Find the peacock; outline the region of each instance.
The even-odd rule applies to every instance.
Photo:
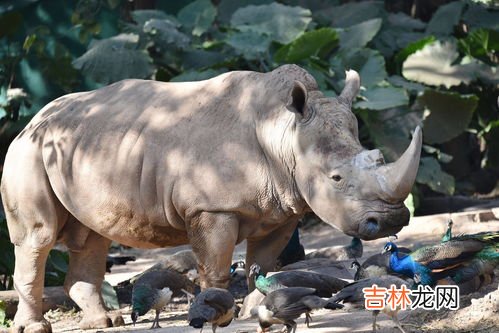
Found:
[[[270,292],[262,301],[260,305],[252,310],[252,314],[258,316],[260,328],[264,331],[274,324],[281,324],[285,325],[285,333],[295,333],[297,325],[295,321],[301,314],[306,314],[306,320],[307,328],[310,319],[309,312],[315,309],[325,308],[333,309],[342,308],[342,304],[328,304],[328,301],[317,296],[315,288],[295,287],[280,289]]]
[[[375,283],[378,287],[390,289],[391,285],[395,285],[399,290],[403,284],[409,290],[411,286],[411,283],[395,276],[385,275],[386,276],[368,278],[362,279],[349,284],[339,292],[328,300],[328,304],[324,308],[333,309],[337,306],[342,304],[350,304],[352,307],[364,309],[365,305],[364,293],[363,289],[372,287]],[[397,316],[399,308],[392,310],[389,306],[385,306],[381,311],[389,316],[403,333],[405,332],[400,323]],[[379,310],[373,310],[373,331],[376,332],[376,322],[377,316],[380,312]]]
[[[442,243],[446,242],[452,239],[452,229],[453,223],[452,219],[449,219],[447,223],[447,229],[441,240],[441,244]]]
[[[369,257],[361,264],[355,259],[351,264],[350,269],[355,269],[355,273],[354,278],[355,281],[365,278],[372,277],[376,277],[383,276],[388,274],[397,276],[402,277],[401,275],[396,273],[390,269],[390,253],[379,253],[373,255]],[[403,247],[398,247],[399,253],[406,254],[411,252],[411,250],[407,248]]]
[[[298,271],[291,271],[279,272],[267,277],[261,271],[259,265],[254,264],[250,267],[249,278],[254,278],[255,286],[262,294],[266,295],[273,291],[289,287],[305,287],[314,288],[316,291],[316,295],[322,297],[330,297],[333,293],[342,289],[348,282],[332,276],[310,272]]]
[[[234,318],[236,307],[234,299],[231,293],[225,289],[215,288],[208,288],[197,295],[189,309],[188,316],[189,325],[193,327],[202,329],[205,323],[211,323],[213,333],[215,333],[217,327],[225,327],[229,325]]]
[[[151,329],[158,328],[162,328],[159,324],[159,316],[161,311],[171,300],[173,292],[168,287],[160,289],[156,289],[148,285],[141,284],[134,287],[132,295],[132,309],[131,318],[134,325],[139,316],[146,314],[149,310],[154,309],[156,313]]]
[[[317,250],[306,255],[305,256],[306,259],[322,258],[326,258],[334,260],[344,260],[358,258],[362,257],[363,251],[363,246],[362,242],[358,237],[353,237],[349,245],[339,246],[335,246]]]
[[[433,286],[440,280],[449,277],[457,283],[463,283],[499,264],[499,232],[485,232],[474,234],[457,236],[446,242],[431,246],[424,246],[406,255],[400,255],[397,246],[392,242],[388,242],[384,247],[383,252],[391,252],[390,259],[390,268],[397,273],[413,278],[415,273],[419,273],[421,284]]]
[[[198,287],[185,276],[171,269],[157,270],[148,270],[138,277],[134,282],[132,292],[132,312],[131,317],[134,324],[139,316],[143,315],[152,309],[156,309],[156,317],[151,328],[155,328],[159,327],[159,315],[162,308],[170,301],[171,297],[186,294],[189,296],[193,294]]]

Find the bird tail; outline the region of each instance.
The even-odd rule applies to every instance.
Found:
[[[337,309],[341,309],[345,306],[342,304],[333,302],[329,302],[323,307],[326,309],[335,310]]]

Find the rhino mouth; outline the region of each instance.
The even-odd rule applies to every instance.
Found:
[[[358,224],[357,236],[365,240],[372,240],[393,235],[399,232],[403,227],[408,225],[409,221],[409,212],[407,208],[403,206],[394,207],[388,211],[382,212],[371,212],[365,215],[367,216]]]

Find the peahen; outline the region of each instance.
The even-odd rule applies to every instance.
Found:
[[[141,284],[134,287],[132,295],[132,309],[131,318],[134,325],[139,316],[146,314],[149,310],[154,309],[156,313],[151,329],[160,328],[159,321],[159,316],[162,309],[170,302],[173,292],[168,287],[160,289],[157,289],[150,286]]]
[[[267,277],[261,273],[260,268],[257,264],[254,264],[250,267],[249,278],[254,278],[256,288],[265,295],[269,294],[272,291],[288,287],[303,287],[314,288],[316,291],[316,295],[322,297],[330,297],[335,292],[336,292],[348,284],[348,282],[332,276],[310,272],[298,271],[288,271],[276,273]]]
[[[159,315],[161,310],[169,301],[172,296],[179,296],[184,294],[190,295],[194,293],[196,289],[196,285],[185,276],[171,269],[163,269],[159,270],[147,271],[141,275],[134,281],[132,293],[132,312],[131,317],[134,324],[139,316],[143,315],[152,309],[156,309],[156,317],[151,328],[159,327]],[[167,298],[168,301],[161,307]]]
[[[188,316],[189,325],[193,327],[202,329],[205,323],[211,323],[213,333],[215,333],[217,327],[225,327],[229,325],[233,319],[236,309],[235,301],[231,293],[224,289],[216,288],[208,288],[197,295],[189,309]]]
[[[353,237],[349,245],[339,246],[335,246],[317,250],[306,255],[305,256],[306,259],[322,258],[326,258],[334,260],[344,260],[358,258],[362,257],[363,251],[363,246],[362,242],[359,238]]]
[[[285,333],[295,332],[297,325],[295,321],[301,314],[306,314],[306,320],[307,328],[310,317],[309,312],[315,309],[325,308],[328,303],[328,301],[317,296],[315,288],[295,287],[291,287],[273,291],[266,296],[258,307],[251,310],[252,314],[258,315],[260,329],[265,330],[275,324],[281,324],[285,325]],[[344,307],[340,304],[331,304],[326,308],[334,309]]]
[[[352,307],[364,309],[365,307],[365,302],[363,289],[371,287],[375,284],[379,287],[389,289],[393,284],[399,289],[403,284],[408,290],[412,286],[409,282],[394,276],[387,275],[385,276],[362,279],[349,284],[339,292],[328,300],[328,304],[324,308],[334,309],[334,307],[342,304],[350,304]],[[386,306],[381,311],[389,316],[403,333],[405,332],[400,323],[397,316],[399,309],[392,310],[390,307]],[[373,331],[376,332],[376,322],[377,316],[380,312],[379,310],[373,310]]]
[[[388,242],[384,247],[383,252],[391,252],[390,259],[390,268],[397,273],[413,278],[415,273],[420,274],[421,284],[434,286],[439,280],[449,277],[457,283],[462,283],[467,281],[480,274],[481,274],[480,267],[486,268],[498,266],[499,262],[499,232],[481,232],[483,233],[457,236],[446,242],[431,246],[425,246],[406,255],[400,255],[397,247],[393,242]]]

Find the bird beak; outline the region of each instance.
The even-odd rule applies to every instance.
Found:
[[[384,247],[381,252],[381,254],[385,254],[387,251],[386,247],[385,249]]]

